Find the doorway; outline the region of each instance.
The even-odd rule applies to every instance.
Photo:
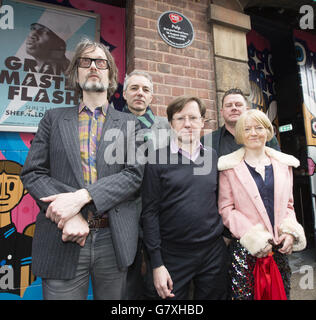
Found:
[[[269,48],[272,58],[269,62],[269,66],[273,72],[273,80],[272,89],[276,105],[276,119],[273,123],[275,127],[282,152],[290,154],[294,156],[300,160],[301,164],[299,168],[293,170],[293,186],[294,206],[297,218],[304,228],[307,240],[307,248],[315,248],[315,224],[313,201],[310,178],[308,173],[306,133],[305,132],[303,108],[303,97],[301,83],[297,61],[297,52],[295,46],[292,26],[283,21],[270,19],[265,16],[260,16],[254,13],[248,12],[251,17],[252,29],[260,36],[267,40],[270,45]]]

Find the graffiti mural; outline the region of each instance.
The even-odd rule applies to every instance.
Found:
[[[313,197],[314,226],[316,225],[315,220],[315,216],[316,184],[316,174],[315,176],[316,168],[316,94],[315,90],[316,86],[316,35],[299,30],[294,30],[294,37],[297,61],[303,96],[303,103],[302,107],[303,111],[305,131],[307,147],[307,153],[308,173],[310,177],[312,197]],[[315,229],[313,234],[316,234]]]
[[[265,112],[274,126],[276,135],[280,143],[278,128],[277,107],[275,96],[274,81],[272,65],[272,57],[270,43],[267,39],[252,29],[247,35],[248,59],[250,88],[251,92],[249,98],[252,108],[255,108]]]
[[[41,279],[32,275],[32,261],[31,250],[36,218],[39,209],[36,203],[22,184],[19,175],[34,137],[34,133],[8,132],[0,132],[0,248],[0,300],[37,300],[42,299]],[[119,87],[112,100],[118,110],[122,109],[124,102],[122,95],[122,88],[125,72],[125,9],[91,1],[65,0],[48,0],[44,2],[97,13],[101,16],[100,41],[108,46],[115,60],[119,70]],[[88,298],[92,298],[91,288],[89,289]]]
[[[1,147],[0,158],[0,260],[0,299],[18,299],[32,296],[36,299],[41,299],[42,296],[40,288],[41,280],[35,278],[31,271],[32,257],[31,259],[32,237],[34,232],[35,220],[39,210],[36,203],[24,188],[19,176],[34,134],[12,133],[4,133],[2,132],[0,136],[0,143]]]

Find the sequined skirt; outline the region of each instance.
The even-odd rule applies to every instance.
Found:
[[[231,283],[230,293],[232,300],[254,300],[254,279],[253,272],[256,262],[257,258],[251,255],[248,250],[243,247],[238,240],[233,240],[230,245],[231,257],[231,266],[229,272]],[[274,253],[273,257],[279,269],[283,282],[286,295],[289,301],[290,297],[290,285],[291,271],[288,260],[287,256],[277,251],[281,246],[276,246],[272,248]]]

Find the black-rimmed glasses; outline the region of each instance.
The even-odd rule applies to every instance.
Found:
[[[82,68],[89,68],[94,61],[96,68],[104,70],[109,68],[108,61],[109,60],[97,58],[79,57],[78,60],[78,66]]]

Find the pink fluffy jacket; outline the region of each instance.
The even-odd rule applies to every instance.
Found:
[[[298,167],[300,163],[295,157],[275,150],[265,146],[265,153],[270,157],[273,168],[274,176],[274,228],[272,228],[269,218],[255,182],[244,161],[245,149],[241,148],[233,153],[220,157],[218,162],[219,178],[219,212],[222,216],[224,224],[230,231],[251,254],[254,255],[264,248],[271,239],[277,241],[281,233],[288,233],[293,235],[295,239],[293,247],[294,252],[302,250],[306,247],[306,240],[303,227],[297,222],[293,205],[293,180],[292,167]]]

